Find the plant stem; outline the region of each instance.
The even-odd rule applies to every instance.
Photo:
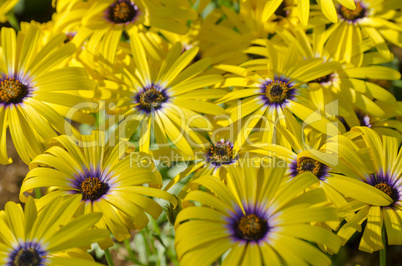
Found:
[[[38,188],[34,188],[35,197],[38,199],[41,198],[42,195],[41,194],[40,188],[36,187]]]
[[[152,240],[148,240],[148,237],[147,240],[148,241],[150,242],[150,250],[151,254],[155,254],[153,253],[156,251],[156,247],[155,249],[153,238],[150,239]],[[146,235],[148,236],[152,235],[152,234],[149,228],[148,227],[147,225],[144,229]]]
[[[104,250],[106,259],[108,263],[109,266],[114,266],[114,265],[109,249],[105,249],[107,250]]]
[[[141,233],[143,235],[145,247],[146,252],[148,256],[148,257],[152,255],[152,254],[149,244],[148,237],[146,235],[145,230],[142,230]]]
[[[384,247],[381,251],[380,249],[380,266],[386,266],[386,245],[387,245],[386,241],[386,237],[385,226],[383,226],[382,231],[382,238]]]
[[[137,261],[136,256],[134,252],[131,247],[130,240],[129,238],[128,238],[123,241],[123,242],[129,254],[129,259],[134,262],[138,264],[140,264],[138,260]]]

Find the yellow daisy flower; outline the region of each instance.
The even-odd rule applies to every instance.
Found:
[[[133,56],[128,58],[121,67],[121,71],[114,74],[109,83],[105,81],[106,88],[114,88],[117,95],[115,102],[116,106],[110,110],[110,114],[120,114],[117,118],[113,116],[106,124],[111,125],[120,122],[114,133],[117,138],[130,138],[137,129],[141,129],[139,144],[140,151],[149,152],[151,141],[151,132],[152,130],[159,148],[169,149],[168,137],[183,153],[189,155],[193,154],[191,143],[201,148],[205,142],[195,131],[204,128],[210,128],[211,126],[208,120],[198,114],[201,113],[215,115],[225,113],[222,108],[206,100],[221,97],[227,93],[223,90],[205,88],[219,82],[224,78],[218,74],[204,75],[200,74],[210,66],[211,61],[207,58],[191,64],[198,51],[198,47],[194,47],[182,53],[182,47],[180,43],[174,44],[165,56],[162,62],[154,60],[146,54],[145,47],[140,34],[134,33],[131,37],[131,50]]]
[[[278,133],[287,139],[288,145],[281,145],[258,143],[250,147],[248,151],[265,156],[275,156],[285,160],[287,164],[287,170],[285,176],[286,180],[290,180],[294,178],[298,175],[305,172],[311,172],[319,179],[319,186],[323,189],[328,200],[332,205],[339,209],[344,208],[348,205],[350,198],[355,199],[354,197],[349,195],[347,199],[344,198],[343,187],[349,185],[340,174],[337,169],[332,167],[332,165],[337,165],[340,160],[332,144],[328,144],[326,135],[310,128],[303,131],[301,125],[293,118],[289,118],[289,129],[278,124]],[[340,213],[340,221],[327,223],[333,230],[337,230],[341,221],[346,218],[348,220],[351,216],[351,212],[345,211]],[[363,184],[360,188],[358,183],[355,188],[367,194],[370,193]],[[336,137],[330,141],[336,142]],[[377,196],[374,193],[373,197]]]
[[[352,58],[349,49],[358,50],[367,37],[381,54],[386,58],[391,59],[391,55],[386,40],[395,45],[402,47],[402,42],[400,38],[402,27],[396,24],[394,20],[401,16],[401,11],[402,5],[401,1],[369,0],[352,0],[356,6],[356,9],[350,10],[345,6],[338,5],[335,9],[338,15],[339,22],[333,25],[328,29],[331,33],[328,42],[330,51],[335,54],[344,54],[345,61],[350,63]]]
[[[235,89],[219,100],[218,103],[228,103],[229,107],[225,110],[231,115],[233,122],[241,121],[243,129],[243,140],[260,121],[266,122],[266,126],[273,127],[273,123],[286,124],[287,116],[295,115],[318,130],[330,135],[338,134],[338,128],[334,125],[324,116],[317,112],[308,95],[309,91],[305,86],[307,82],[332,73],[339,65],[335,62],[326,62],[322,59],[317,58],[303,59],[299,57],[296,46],[292,45],[289,49],[275,44],[268,40],[258,40],[257,43],[267,47],[256,46],[249,49],[250,53],[264,55],[262,59],[251,60],[239,66],[220,65],[216,67],[230,73],[222,84],[221,87],[234,87]],[[269,137],[274,129],[265,131],[264,142],[268,142]]]
[[[31,159],[45,150],[49,140],[59,133],[69,132],[69,128],[65,125],[62,113],[63,108],[69,109],[79,103],[85,101],[78,93],[82,91],[93,89],[95,84],[88,79],[84,69],[74,67],[62,67],[61,63],[75,52],[75,48],[73,44],[62,45],[65,38],[65,34],[59,34],[53,38],[43,47],[40,38],[41,32],[36,26],[30,25],[25,33],[19,32],[17,36],[14,30],[10,28],[1,28],[1,44],[2,52],[0,56],[0,125],[0,163],[4,164],[12,162],[8,159],[6,147],[6,130],[9,129],[14,144],[19,155],[25,163],[29,163]]]
[[[189,20],[196,19],[198,15],[196,11],[192,9],[189,1],[185,0],[168,1],[160,0],[135,0],[106,0],[102,1],[94,0],[88,1],[88,7],[82,18],[82,27],[74,38],[79,45],[84,41],[89,38],[86,48],[95,56],[94,62],[101,60],[114,63],[116,50],[124,31],[130,36],[132,31],[145,30],[144,27],[150,27],[173,32],[179,34],[185,34],[188,30],[187,24]],[[108,70],[108,65],[103,66]]]
[[[169,183],[163,189],[167,191],[184,178],[194,173],[196,173],[181,190],[177,197],[180,200],[187,194],[191,181],[203,175],[212,175],[224,181],[226,176],[228,167],[242,165],[246,163],[250,158],[257,159],[262,159],[262,157],[269,160],[269,156],[265,156],[262,152],[259,152],[257,147],[252,146],[248,143],[242,144],[232,138],[236,135],[234,132],[234,126],[222,127],[218,125],[214,125],[214,130],[209,133],[209,139],[204,141],[208,142],[204,149],[194,149],[194,155],[188,156],[181,154],[179,150],[171,149],[169,154],[159,151],[161,150],[151,151],[155,159],[166,157],[170,158],[174,161],[186,162],[187,166],[184,170],[171,179]]]
[[[131,236],[129,230],[134,229],[141,230],[147,225],[148,219],[145,212],[150,214],[154,219],[158,218],[163,208],[147,196],[159,197],[168,200],[176,206],[176,199],[170,194],[159,189],[162,185],[162,178],[156,170],[150,157],[142,153],[133,153],[121,159],[126,149],[126,142],[119,142],[116,146],[112,147],[105,143],[104,135],[100,133],[95,133],[89,136],[82,136],[78,140],[64,135],[56,138],[57,145],[50,148],[43,154],[36,157],[30,165],[30,170],[23,182],[20,193],[20,200],[26,202],[25,192],[30,192],[37,187],[49,187],[48,193],[37,201],[40,209],[57,198],[80,199],[80,204],[73,210],[76,216],[94,212],[100,212],[104,214],[102,219],[95,225],[99,228],[109,229],[119,242]],[[142,186],[146,184],[150,187]]]
[[[109,237],[108,231],[100,229],[95,229],[89,230],[95,223],[101,219],[102,213],[94,213],[85,215],[77,218],[70,222],[69,221],[73,215],[72,210],[77,207],[79,203],[79,199],[68,200],[56,199],[50,203],[38,213],[34,199],[29,197],[25,205],[25,211],[23,211],[21,206],[9,201],[5,207],[5,211],[0,211],[0,224],[1,228],[0,239],[0,261],[2,265],[69,265],[73,264],[82,265],[102,265],[94,262],[92,257],[84,251],[74,248],[86,246]]]
[[[290,182],[282,182],[285,168],[253,167],[249,165],[242,168],[230,167],[227,176],[227,186],[214,176],[202,176],[192,183],[193,190],[183,199],[183,209],[176,218],[175,227],[176,234],[175,245],[178,257],[182,265],[209,265],[218,260],[223,254],[227,253],[223,260],[223,265],[239,265],[243,264],[258,265],[330,265],[331,261],[327,256],[308,242],[328,245],[333,250],[338,251],[340,247],[340,241],[331,231],[309,224],[312,222],[338,220],[337,213],[333,207],[316,206],[326,199],[321,189],[315,189],[303,194],[299,194],[318,180],[310,173],[303,173]],[[198,190],[201,185],[202,191]]]
[[[339,63],[338,67],[331,73],[308,82],[311,101],[323,112],[331,112],[331,106],[333,111],[329,116],[342,116],[354,126],[357,122],[353,114],[357,108],[372,116],[382,118],[388,115],[383,108],[384,104],[396,105],[396,98],[387,90],[367,79],[373,79],[396,80],[401,78],[400,72],[385,66],[379,65],[390,60],[384,58],[377,52],[367,52],[363,54],[360,52],[370,49],[370,46],[364,47],[359,47],[359,51],[349,50],[343,54],[341,53],[332,54],[329,48],[332,43],[328,41],[329,32],[323,27],[315,27],[313,32],[310,37],[301,30],[296,30],[294,35],[287,31],[278,31],[278,33],[288,45],[295,44],[298,46],[303,58],[320,58],[326,61],[334,61]],[[352,63],[346,63],[345,58],[346,54],[352,55]],[[382,106],[380,102],[384,103]]]
[[[188,1],[180,0],[172,2],[157,0],[144,1],[142,0],[137,1],[129,0],[109,0],[101,1],[89,0],[90,6],[82,21],[84,26],[96,30],[111,29],[115,30],[120,29],[120,34],[124,27],[128,30],[132,26],[140,24],[163,29],[181,34],[186,33],[188,29],[186,25],[187,20],[197,19],[197,12],[192,9]]]
[[[360,250],[371,253],[384,248],[383,235],[382,231],[384,226],[389,245],[402,245],[402,225],[401,221],[402,217],[401,209],[402,203],[401,181],[402,167],[402,152],[398,150],[398,144],[396,138],[385,136],[381,140],[377,133],[371,129],[366,127],[354,127],[351,131],[345,134],[348,138],[328,146],[329,149],[338,150],[338,155],[341,159],[336,165],[330,166],[338,171],[346,175],[346,177],[340,177],[344,182],[331,182],[333,186],[344,194],[344,196],[356,199],[351,201],[349,205],[344,207],[342,211],[346,210],[356,212],[356,214],[343,225],[338,232],[338,236],[341,237],[343,243],[346,243],[355,232],[362,230],[362,223],[366,221],[359,247]],[[366,187],[363,191],[362,186]]]

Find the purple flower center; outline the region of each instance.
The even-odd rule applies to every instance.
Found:
[[[265,236],[269,229],[269,227],[266,219],[261,218],[254,214],[249,214],[242,217],[236,221],[236,236],[241,239],[249,241],[257,241],[261,239]]]
[[[12,266],[40,266],[45,265],[46,261],[45,262],[43,258],[46,254],[46,252],[42,249],[38,243],[28,242],[24,242],[26,243],[22,243],[11,252],[7,265]]]
[[[275,80],[265,86],[265,92],[266,96],[270,103],[283,103],[288,97],[288,93],[289,89],[286,83],[282,81],[278,80]]]
[[[367,8],[360,2],[355,2],[356,8],[355,10],[351,10],[341,5],[338,8],[338,14],[340,18],[346,21],[350,22],[354,22],[367,16]]]
[[[328,172],[328,166],[320,162],[308,157],[300,157],[290,165],[291,175],[291,176],[295,177],[299,174],[306,172],[310,172],[314,174],[315,176],[321,180],[322,180],[327,176]]]
[[[288,80],[283,78],[275,78],[274,80],[268,79],[263,83],[261,88],[262,98],[264,102],[268,105],[278,107],[283,107],[287,104],[289,100],[293,100],[295,96],[296,89],[292,88],[294,84]]]
[[[152,111],[160,109],[162,107],[163,103],[167,102],[168,98],[169,98],[167,95],[165,90],[160,88],[153,84],[149,87],[144,89],[137,93],[135,97],[137,103],[139,103],[139,104],[138,108],[141,110],[147,112],[145,113],[149,113]]]
[[[88,177],[79,185],[79,189],[82,195],[84,200],[89,200],[93,201],[98,199],[108,192],[109,188],[108,184],[100,181],[97,177]]]
[[[234,162],[235,161],[233,149],[233,145],[228,141],[221,140],[214,145],[210,148],[206,155],[206,160],[212,164],[218,166],[224,164],[230,164]]]
[[[266,238],[268,234],[270,229],[269,222],[269,217],[267,212],[264,207],[257,204],[253,205],[243,204],[244,209],[240,208],[240,206],[235,206],[235,211],[230,213],[230,217],[228,217],[227,222],[228,222],[227,227],[231,236],[233,240],[242,243],[247,244],[251,242],[254,243],[258,243]]]
[[[132,1],[126,0],[118,0],[111,4],[108,10],[108,18],[113,22],[117,24],[124,24],[129,22],[133,22],[135,18],[138,14],[138,7]]]

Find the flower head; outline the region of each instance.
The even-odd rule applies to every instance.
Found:
[[[355,2],[356,7],[353,11],[349,9],[344,6],[339,5],[337,10],[338,16],[342,21],[346,21],[352,23],[354,23],[368,15],[368,8],[364,2]]]
[[[326,198],[318,188],[304,194],[299,194],[318,180],[310,173],[299,174],[295,179],[288,182],[282,182],[285,169],[277,167],[273,168],[244,166],[246,167],[228,167],[226,185],[220,180],[212,176],[202,176],[192,182],[191,186],[192,190],[183,200],[183,210],[178,214],[175,224],[176,236],[175,245],[179,259],[183,265],[190,265],[196,262],[203,265],[208,265],[212,263],[229,250],[224,263],[239,265],[251,259],[255,265],[272,264],[282,264],[295,265],[306,262],[319,265],[329,265],[330,261],[327,256],[317,249],[312,247],[307,241],[328,245],[336,252],[340,246],[340,240],[331,232],[319,227],[313,226],[309,222],[336,220],[337,216],[335,209],[316,205]],[[203,186],[203,192],[197,189]],[[186,204],[193,201],[193,205]]]
[[[72,219],[74,213],[69,211],[79,206],[79,198],[66,200],[59,198],[52,201],[38,213],[36,204],[33,198],[29,197],[26,202],[24,212],[20,206],[12,202],[7,203],[4,211],[0,211],[0,225],[2,229],[0,236],[0,260],[3,265],[32,265],[37,266],[58,264],[59,265],[67,265],[73,261],[83,265],[99,265],[89,256],[89,260],[85,259],[84,255],[77,256],[67,255],[63,252],[99,241],[101,241],[109,237],[109,233],[105,230],[101,229],[90,229],[101,219],[102,213],[93,213]],[[77,248],[75,254],[86,253]]]
[[[47,46],[43,47],[41,40],[42,36],[39,28],[31,24],[26,24],[26,32],[19,32],[16,37],[15,31],[10,28],[1,28],[1,44],[2,52],[0,56],[0,110],[0,140],[2,148],[0,152],[0,163],[11,163],[6,150],[6,130],[9,129],[16,150],[25,163],[29,163],[32,159],[46,149],[50,139],[69,130],[64,123],[64,109],[68,109],[76,104],[85,101],[80,92],[92,90],[95,85],[92,81],[88,79],[84,69],[76,67],[62,67],[61,63],[75,52],[74,44],[63,44],[65,34],[58,34],[47,42]]]
[[[351,201],[349,205],[344,207],[343,211],[349,210],[355,212],[353,218],[343,225],[338,232],[344,243],[349,240],[353,233],[360,229],[361,224],[366,221],[365,229],[363,229],[359,249],[370,253],[384,248],[383,235],[383,227],[384,225],[389,245],[402,245],[402,240],[399,236],[402,231],[400,222],[401,216],[400,210],[402,206],[402,151],[398,149],[398,143],[396,138],[385,136],[381,139],[377,133],[371,129],[366,127],[354,127],[350,132],[345,134],[349,139],[339,143],[339,163],[334,168],[345,175],[343,184],[331,184],[341,189],[347,187],[342,193],[347,197],[352,197],[356,200]],[[357,186],[364,188],[359,190]]]
[[[240,122],[248,127],[243,126],[242,130],[245,132],[246,137],[259,122],[265,123],[270,122],[274,124],[279,123],[283,125],[289,124],[288,120],[293,114],[304,121],[316,121],[310,125],[320,131],[330,135],[336,134],[339,132],[337,128],[331,125],[327,118],[319,115],[315,111],[316,107],[314,106],[309,98],[309,89],[305,88],[306,84],[311,81],[330,74],[337,68],[338,64],[335,62],[326,62],[322,59],[304,59],[299,57],[295,44],[287,48],[268,40],[259,40],[258,46],[253,46],[258,53],[263,54],[263,58],[248,61],[239,66],[220,65],[218,68],[234,74],[228,74],[226,79],[222,86],[227,87],[233,86],[237,88],[220,99],[218,103],[228,103],[229,107],[226,109],[231,116],[233,122]],[[267,134],[271,134],[274,130],[266,130]],[[273,127],[266,124],[266,127]],[[266,45],[261,48],[260,45]],[[282,48],[286,52],[281,51]]]
[[[398,46],[402,45],[399,35],[402,29],[396,22],[401,16],[400,3],[394,3],[388,4],[389,2],[385,0],[353,0],[348,2],[355,5],[355,9],[349,6],[338,4],[333,10],[335,15],[335,20],[331,20],[332,24],[328,30],[331,32],[328,39],[328,43],[333,53],[344,58],[347,63],[355,62],[359,62],[364,52],[362,48],[362,43],[369,41],[370,48],[376,48],[383,58],[392,61],[393,57],[386,42],[392,43]],[[350,31],[350,35],[346,38],[340,37]],[[325,20],[318,24],[327,24]],[[326,6],[325,3],[320,6]]]
[[[137,5],[132,1],[128,0],[118,0],[114,2],[113,2],[105,12],[105,17],[112,23],[120,24],[124,24],[133,23],[136,18],[139,14],[139,9]]]
[[[141,33],[133,33],[131,37],[131,56],[127,58],[129,64],[124,64],[120,67],[121,71],[115,73],[112,83],[119,88],[114,91],[114,97],[110,100],[116,105],[108,110],[111,115],[120,114],[119,121],[114,116],[109,120],[119,122],[118,126],[114,130],[115,136],[130,138],[137,129],[140,133],[139,150],[148,153],[151,145],[151,130],[155,132],[157,144],[160,149],[170,150],[171,142],[186,155],[192,155],[193,151],[190,142],[200,146],[204,145],[203,138],[196,133],[200,125],[210,125],[209,121],[199,114],[207,114],[215,115],[224,113],[224,109],[207,100],[217,98],[227,93],[223,90],[217,89],[209,89],[205,87],[214,85],[224,78],[220,75],[214,74],[206,75],[202,74],[210,65],[210,59],[203,59],[196,62],[192,62],[198,51],[198,46],[184,51],[180,43],[174,44],[163,57],[161,62],[149,56],[146,48],[145,35]],[[161,46],[157,52],[163,55],[166,51]],[[121,80],[115,81],[118,76]]]
[[[116,146],[109,146],[110,142],[106,144],[104,134],[100,132],[96,132],[89,136],[82,136],[79,140],[63,135],[55,139],[61,146],[53,146],[43,154],[38,156],[31,164],[31,169],[21,187],[20,198],[23,201],[27,200],[23,192],[30,191],[36,187],[53,187],[49,192],[38,201],[40,207],[45,206],[55,198],[80,199],[80,204],[73,211],[78,215],[100,211],[105,214],[102,219],[97,225],[101,228],[109,229],[119,242],[130,236],[129,229],[142,229],[149,222],[145,212],[157,219],[162,211],[161,206],[147,196],[154,196],[168,200],[175,205],[177,200],[169,193],[159,190],[163,183],[160,175],[155,169],[152,158],[142,153],[134,153],[124,156],[127,143],[123,142],[116,143]],[[143,187],[146,183],[150,187]]]

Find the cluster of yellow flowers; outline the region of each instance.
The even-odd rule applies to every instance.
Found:
[[[219,0],[54,0],[55,13],[49,23],[23,22],[12,28],[2,27],[0,37],[0,164],[12,164],[7,152],[7,131],[20,157],[30,168],[21,186],[19,196],[25,207],[9,201],[0,213],[0,262],[6,265],[98,265],[86,251],[91,243],[97,243],[105,251],[108,262],[112,264],[108,247],[131,237],[130,231],[146,228],[150,217],[157,220],[164,210],[153,198],[159,198],[169,202],[167,216],[174,226],[177,257],[182,265],[209,265],[218,261],[224,265],[331,265],[329,254],[335,254],[357,231],[361,232],[359,249],[370,253],[380,250],[383,265],[385,245],[402,245],[402,105],[390,90],[380,85],[401,79],[400,73],[385,64],[394,61],[393,47],[402,47],[402,1],[398,0]],[[186,167],[173,178],[161,177],[158,165],[163,163],[169,166],[184,162]],[[0,21],[7,21],[17,0],[1,0],[0,5]],[[40,188],[46,188],[45,196],[40,196]],[[85,133],[81,124],[89,124]],[[37,198],[28,195],[35,190]]]

